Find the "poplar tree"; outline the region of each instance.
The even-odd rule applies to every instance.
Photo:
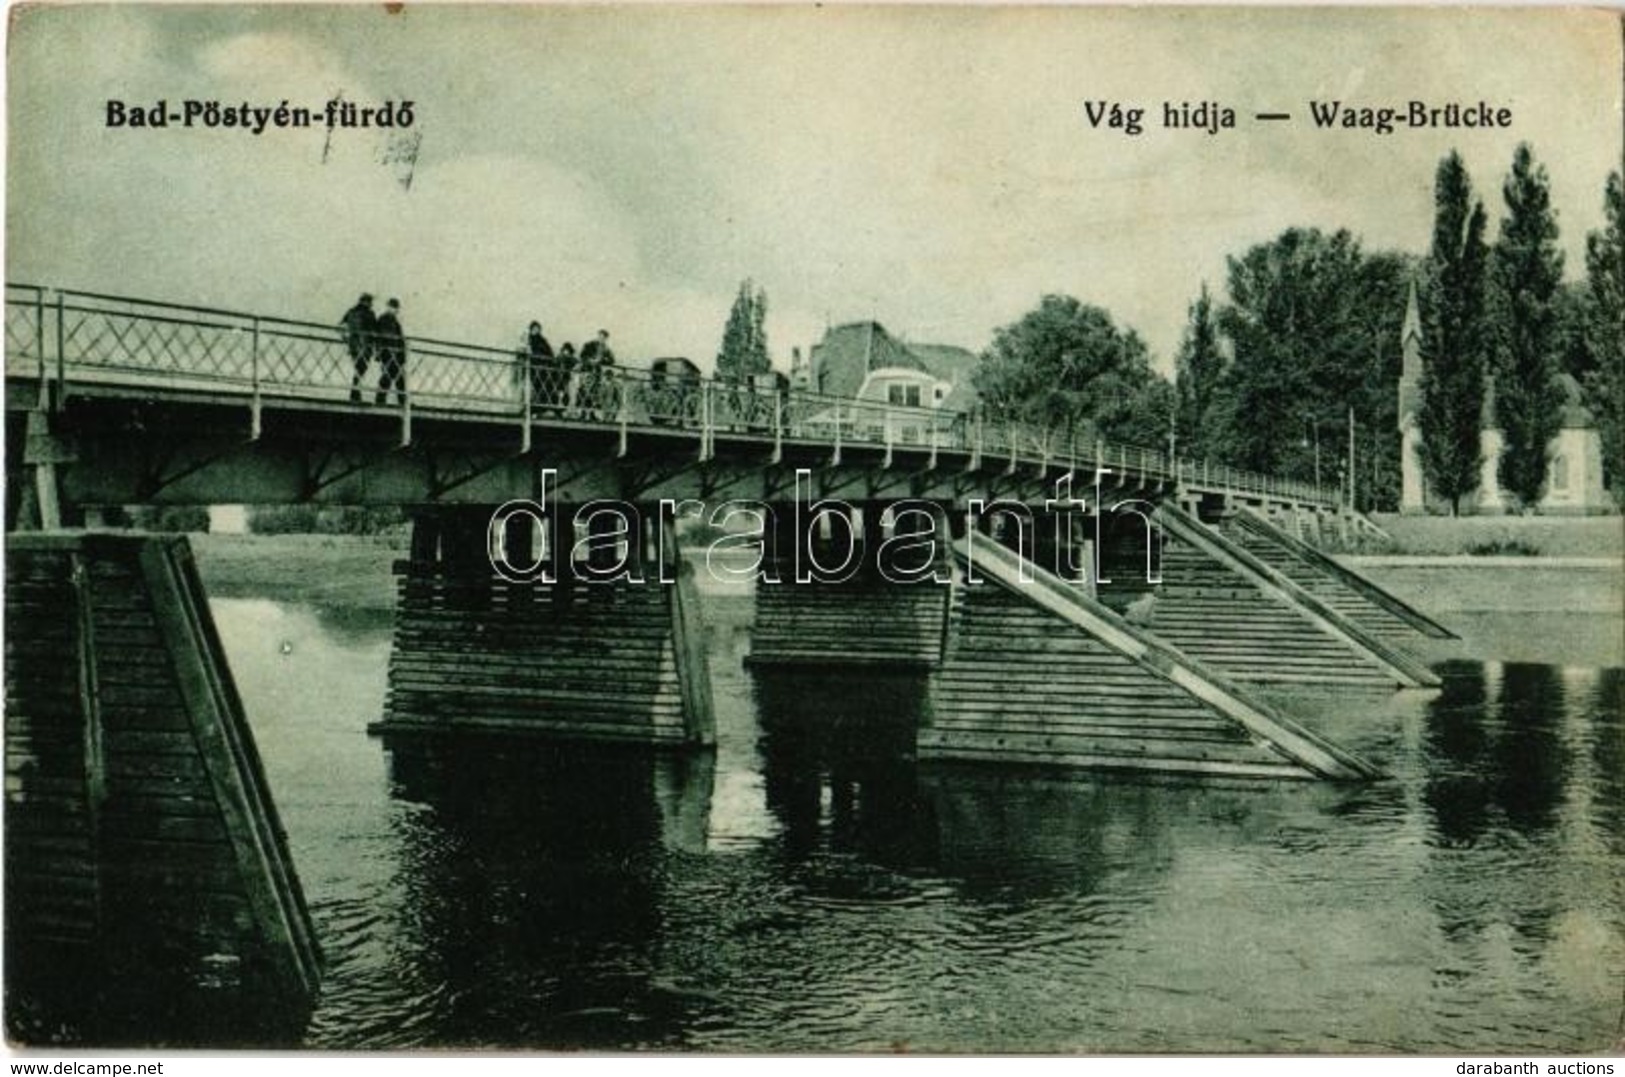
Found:
[[[1625,431],[1621,413],[1625,403],[1625,184],[1619,171],[1609,175],[1604,195],[1605,223],[1601,231],[1588,233],[1586,252],[1588,294],[1586,298],[1586,344],[1593,365],[1583,380],[1588,404],[1597,422],[1602,441],[1605,477],[1617,501],[1625,502]]]
[[[1204,281],[1198,299],[1189,307],[1187,328],[1176,362],[1176,381],[1178,400],[1178,431],[1182,454],[1193,455],[1212,450],[1214,440],[1207,428],[1215,393],[1223,373],[1223,356],[1219,346],[1218,328],[1208,287]]]
[[[716,362],[717,377],[734,380],[743,380],[754,374],[769,372],[770,366],[765,330],[766,296],[765,291],[755,288],[751,280],[747,279],[741,283],[726,323]]]
[[[1478,488],[1481,464],[1481,427],[1485,369],[1486,217],[1482,204],[1473,197],[1470,179],[1459,155],[1453,151],[1437,166],[1435,188],[1435,221],[1424,290],[1423,315],[1423,363],[1417,419],[1421,436],[1420,457],[1425,476],[1434,490],[1450,502],[1452,516],[1458,513],[1460,500]]]
[[[1507,209],[1492,256],[1494,308],[1496,419],[1504,440],[1497,471],[1499,485],[1527,512],[1542,498],[1547,476],[1549,443],[1561,428],[1562,393],[1556,376],[1560,341],[1557,301],[1563,263],[1546,170],[1535,162],[1528,144],[1519,144],[1502,192]]]

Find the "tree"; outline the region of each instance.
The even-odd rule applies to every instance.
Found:
[[[1621,412],[1625,404],[1625,181],[1619,171],[1609,175],[1604,194],[1605,228],[1587,235],[1586,256],[1588,293],[1585,298],[1585,344],[1591,363],[1582,380],[1588,404],[1602,436],[1605,478],[1617,501],[1625,504],[1625,428]]]
[[[1356,241],[1344,230],[1328,235],[1317,230],[1293,228],[1269,243],[1257,245],[1240,258],[1228,258],[1230,303],[1220,312],[1219,325],[1232,344],[1233,357],[1226,380],[1227,409],[1233,417],[1223,440],[1228,461],[1247,468],[1306,479],[1314,477],[1315,446],[1324,430],[1346,433],[1348,401],[1365,386],[1367,368],[1380,353],[1371,335],[1372,319],[1390,316],[1370,303],[1363,256]]]
[[[1356,381],[1347,390],[1341,422],[1333,423],[1346,438],[1347,410],[1352,407],[1356,425],[1357,458],[1355,462],[1354,494],[1358,508],[1397,509],[1401,482],[1397,386],[1402,370],[1402,332],[1408,289],[1421,272],[1421,260],[1413,255],[1390,251],[1365,254],[1351,283],[1355,298],[1348,313],[1351,346],[1358,350],[1341,360],[1355,364],[1349,373]]]
[[[209,529],[209,512],[207,506],[195,505],[141,505],[129,507],[130,525],[139,530],[154,532],[195,532],[206,533]]]
[[[1147,347],[1133,329],[1119,329],[1105,310],[1066,295],[1045,295],[1037,307],[1012,324],[999,328],[976,370],[973,381],[990,415],[1059,429],[1067,436],[1104,438],[1160,447],[1166,440],[1172,404],[1172,388],[1151,369]]]
[[[742,281],[725,326],[716,364],[717,377],[731,380],[743,380],[755,374],[768,372],[771,368],[766,339],[765,320],[767,301],[765,290],[755,288],[751,279]]]
[[[1500,486],[1527,512],[1542,498],[1546,481],[1549,443],[1561,427],[1562,394],[1556,375],[1561,338],[1556,297],[1561,282],[1563,257],[1556,244],[1558,230],[1551,204],[1546,170],[1535,162],[1526,142],[1516,149],[1512,168],[1502,188],[1507,211],[1492,255],[1494,300],[1495,374],[1495,415],[1504,440],[1497,471]]]
[[[1189,307],[1187,328],[1176,360],[1176,375],[1178,418],[1178,443],[1183,454],[1195,456],[1210,450],[1211,439],[1207,427],[1215,395],[1224,371],[1224,360],[1219,344],[1218,329],[1208,288],[1204,281],[1198,299]]]
[[[1394,506],[1398,497],[1397,385],[1401,364],[1400,336],[1408,284],[1417,271],[1414,257],[1396,252],[1365,253],[1349,232],[1324,233],[1316,229],[1294,228],[1229,260],[1229,303],[1218,312],[1218,326],[1230,343],[1230,358],[1210,399],[1203,423],[1207,450],[1227,463],[1306,480],[1315,479],[1317,455],[1321,483],[1330,485],[1344,479],[1352,411],[1356,448],[1353,494],[1366,507]]]
[[[1486,274],[1488,251],[1485,239],[1486,216],[1481,202],[1473,197],[1470,180],[1460,156],[1453,150],[1437,167],[1435,187],[1435,223],[1424,291],[1423,363],[1418,414],[1421,465],[1431,487],[1450,502],[1452,516],[1458,514],[1460,500],[1477,489],[1482,467],[1481,434],[1484,387]]]

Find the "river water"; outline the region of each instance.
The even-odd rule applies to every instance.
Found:
[[[329,963],[323,994],[304,1036],[308,1046],[343,1048],[458,1046],[682,1050],[1573,1052],[1618,1042],[1625,984],[1625,669],[1454,661],[1442,663],[1443,689],[1377,696],[1297,694],[1286,702],[1298,715],[1380,765],[1392,778],[1360,785],[1140,781],[917,765],[906,755],[926,687],[918,677],[747,674],[749,601],[724,597],[708,633],[718,719],[717,751],[695,757],[572,748],[497,738],[374,738],[364,731],[382,712],[390,640],[388,614],[222,598],[212,603]]]

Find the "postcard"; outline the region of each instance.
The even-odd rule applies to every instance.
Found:
[[[1583,1055],[1618,1049],[1625,961],[1625,459],[1620,412],[1625,363],[1624,23],[1617,11],[1544,8],[1205,8],[966,5],[131,5],[21,4],[10,11],[6,163],[5,1030],[14,1047],[742,1053]]]

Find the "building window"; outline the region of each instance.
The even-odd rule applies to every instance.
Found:
[[[1569,464],[1565,455],[1559,454],[1552,459],[1550,473],[1550,484],[1553,492],[1566,492],[1569,486]]]
[[[920,406],[920,387],[916,385],[905,385],[893,384],[888,387],[888,403],[892,405],[915,407]]]

